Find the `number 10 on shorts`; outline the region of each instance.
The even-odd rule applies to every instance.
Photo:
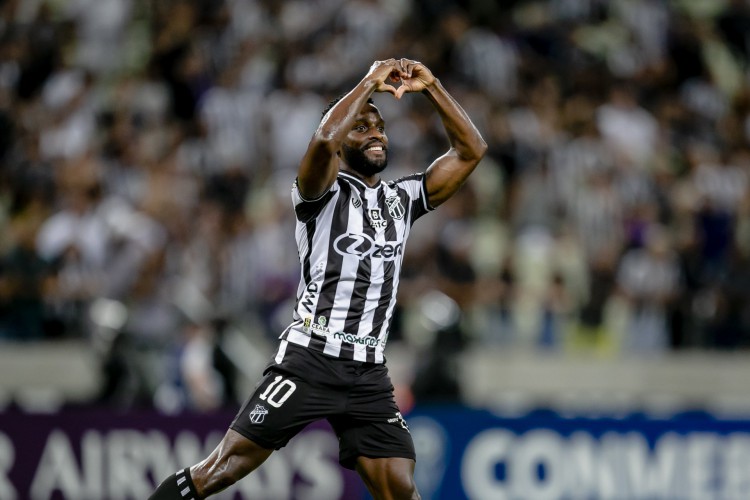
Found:
[[[272,406],[278,408],[291,396],[296,389],[296,384],[280,375],[278,374],[259,397]]]

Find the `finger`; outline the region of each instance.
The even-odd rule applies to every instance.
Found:
[[[399,59],[399,60],[394,59],[393,61],[393,65],[395,69],[400,75],[402,79],[406,77],[406,72],[402,63],[403,59]]]
[[[375,90],[378,92],[385,92],[390,93],[395,96],[397,96],[397,89],[394,87],[390,85],[386,84],[382,84]]]
[[[401,99],[403,95],[411,90],[410,86],[402,83],[402,85],[397,89],[395,94],[394,94],[397,99]]]
[[[416,61],[404,58],[403,57],[400,61],[401,65],[403,69],[406,73],[407,74],[407,78],[411,78],[413,71],[414,67],[418,64]]]

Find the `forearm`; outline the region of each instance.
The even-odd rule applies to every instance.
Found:
[[[301,195],[311,198],[316,198],[326,190],[334,181],[338,171],[337,153],[341,147],[348,132],[351,128],[360,110],[370,97],[376,87],[376,83],[365,78],[328,111],[311,139],[306,153],[301,162],[297,179]]]
[[[481,135],[465,111],[436,78],[433,84],[425,88],[422,92],[431,102],[439,114],[452,148],[461,160],[469,162],[474,161],[478,162],[485,153],[487,146]]]
[[[337,152],[361,109],[372,95],[377,87],[377,83],[370,78],[365,77],[330,110],[322,120],[320,125],[315,135],[319,140],[331,143],[333,147]]]

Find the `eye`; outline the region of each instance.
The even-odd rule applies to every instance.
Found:
[[[353,129],[358,132],[363,133],[367,130],[367,127],[364,125],[358,125]]]
[[[380,133],[384,133],[385,132],[385,128],[384,126],[380,126],[379,125],[378,130]]]

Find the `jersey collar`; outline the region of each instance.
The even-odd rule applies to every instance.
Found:
[[[366,189],[376,189],[385,182],[381,178],[378,184],[372,187],[368,185],[361,179],[355,175],[341,169],[338,174],[339,175],[350,181],[352,181],[360,185]]]

